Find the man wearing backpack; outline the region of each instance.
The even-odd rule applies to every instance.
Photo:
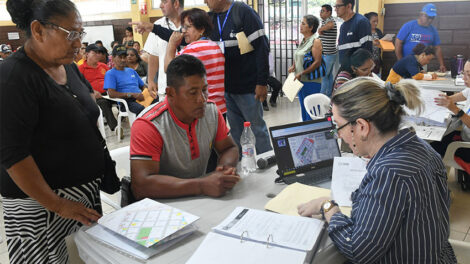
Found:
[[[231,128],[231,135],[240,148],[240,139],[243,129],[243,122],[249,121],[256,139],[256,150],[258,154],[272,149],[266,125],[263,116],[262,102],[267,99],[267,80],[269,76],[269,64],[268,60],[269,48],[268,40],[265,34],[263,25],[257,13],[250,7],[242,2],[226,0],[204,0],[210,9],[209,14],[212,18],[214,29],[211,34],[211,39],[218,42],[225,56],[225,95],[227,107],[227,118]],[[237,34],[239,40],[244,33],[253,50],[246,53],[240,52]]]

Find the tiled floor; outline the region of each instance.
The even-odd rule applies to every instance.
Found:
[[[470,242],[470,192],[465,192],[461,191],[460,186],[456,181],[456,180],[452,171],[449,177],[449,187],[452,192],[452,201],[450,213],[450,227],[451,229],[450,238],[457,240]],[[278,104],[276,108],[270,107],[270,110],[264,112],[264,118],[268,126],[273,126],[300,121],[300,113],[298,101],[291,103],[284,97],[278,100]],[[106,127],[107,140],[109,149],[113,149],[129,145],[130,131],[128,122],[123,122],[123,126],[125,138],[119,142],[115,133],[112,132]],[[4,241],[5,237],[3,223],[3,210],[0,208],[1,213],[0,218],[0,235],[4,240],[0,243],[0,264],[4,264],[9,263],[6,241]],[[114,209],[110,206],[103,203],[103,210],[104,214],[111,213]]]

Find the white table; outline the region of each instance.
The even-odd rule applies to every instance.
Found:
[[[212,227],[216,226],[238,206],[243,206],[256,209],[263,209],[265,204],[272,198],[267,198],[267,194],[277,194],[287,185],[283,184],[275,184],[277,165],[265,170],[259,170],[255,173],[243,179],[237,184],[231,192],[220,198],[201,197],[190,197],[175,199],[158,199],[158,201],[191,213],[200,217],[196,223],[199,229],[187,239],[171,247],[167,250],[151,258],[147,263],[163,263],[168,264],[185,263],[201,243],[207,233],[209,233]],[[342,263],[346,260],[337,250],[328,237],[327,232],[325,232],[313,263]],[[116,263],[110,257],[117,259],[123,263],[135,263],[133,260],[115,251],[110,250],[105,252],[84,252],[78,247],[82,259],[94,259],[88,263]],[[319,185],[320,187],[329,188],[330,182]],[[102,260],[96,261],[97,255],[102,255]],[[261,156],[272,155],[272,152],[268,152]],[[89,244],[97,243],[90,239]]]
[[[453,79],[449,77],[446,77],[446,80],[426,81],[423,80],[417,81],[422,88],[427,89],[434,90],[438,90],[446,92],[459,92],[465,89],[466,87],[465,85],[461,86],[456,86]]]

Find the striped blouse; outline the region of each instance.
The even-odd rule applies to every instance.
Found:
[[[415,133],[408,129],[403,129],[396,136],[387,142],[370,161],[367,166],[367,173],[358,189],[351,195],[352,205],[351,218],[337,212],[331,219],[328,229],[329,235],[341,253],[354,263],[456,263],[455,255],[448,241],[449,235],[449,217],[450,195],[447,185],[447,179],[446,170],[439,155],[426,143],[417,137]]]
[[[225,58],[218,44],[210,40],[199,40],[191,43],[184,48],[178,55],[183,54],[188,54],[200,59],[203,63],[206,69],[208,86],[209,99],[216,103],[218,110],[223,114],[225,114],[227,110],[224,95],[225,88],[224,83],[225,77],[224,73],[225,65]]]

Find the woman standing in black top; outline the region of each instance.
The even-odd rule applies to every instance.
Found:
[[[0,151],[1,155],[0,188],[3,200],[5,227],[10,263],[64,263],[69,262],[64,238],[77,230],[82,224],[89,225],[100,217],[101,207],[99,195],[99,184],[104,171],[104,161],[103,148],[92,124],[96,124],[100,112],[94,100],[92,88],[79,72],[73,61],[74,55],[79,51],[84,34],[80,15],[71,0],[8,0],[7,9],[18,28],[25,31],[27,38],[24,47],[0,64]]]

